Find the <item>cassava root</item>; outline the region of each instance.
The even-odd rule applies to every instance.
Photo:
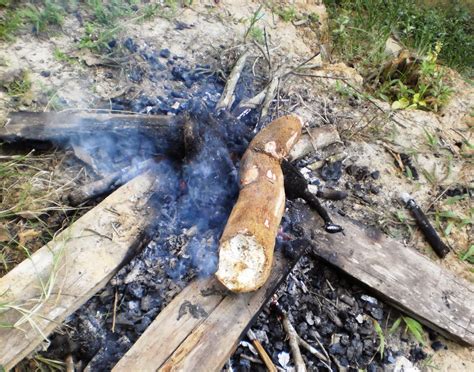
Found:
[[[240,173],[240,191],[238,199],[230,215],[220,241],[218,270],[216,274],[219,281],[229,289],[235,292],[246,292],[253,291],[259,288],[266,282],[271,270],[276,235],[284,211],[285,201],[284,181],[281,166],[281,161],[288,156],[290,151],[301,135],[302,121],[298,116],[290,115],[275,120],[259,132],[251,142],[242,159]]]

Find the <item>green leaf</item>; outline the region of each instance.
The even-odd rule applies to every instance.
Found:
[[[379,321],[373,320],[374,327],[377,334],[379,338],[379,346],[378,350],[380,353],[382,359],[383,359],[384,353],[385,343],[385,339],[382,328],[378,322]]]
[[[474,264],[474,245],[471,245],[469,249],[461,256],[461,260],[463,261],[467,261]]]
[[[400,316],[393,324],[389,330],[389,335],[391,335],[396,332],[399,327],[401,323],[402,318]]]
[[[420,344],[425,345],[425,343],[424,332],[421,324],[415,320],[411,318],[407,317],[403,317],[403,319],[409,331],[415,338]]]
[[[402,98],[398,100],[393,102],[391,107],[393,110],[402,109],[403,109],[409,106],[410,105],[410,101],[408,98],[404,97],[402,97]]]
[[[444,231],[445,236],[449,236],[453,227],[454,227],[454,222],[450,221],[452,222],[449,222],[445,230]]]

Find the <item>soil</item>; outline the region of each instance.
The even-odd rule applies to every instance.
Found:
[[[287,112],[298,112],[311,127],[335,124],[343,142],[317,151],[296,163],[313,185],[333,187],[350,193],[346,200],[323,202],[328,209],[343,211],[350,217],[376,227],[425,254],[443,267],[474,283],[472,265],[458,258],[473,243],[472,204],[474,167],[471,151],[462,144],[474,141],[470,114],[474,100],[474,89],[454,72],[450,72],[450,83],[455,89],[450,103],[438,113],[410,110],[400,111],[389,117],[373,104],[340,87],[332,77],[344,78],[360,89],[363,79],[355,70],[341,63],[324,64],[320,58],[314,60],[319,67],[308,72],[325,78],[290,76],[279,89],[279,99],[272,104],[269,119]],[[120,60],[112,61],[77,48],[77,33],[82,27],[77,17],[69,16],[60,35],[43,39],[24,34],[11,44],[0,45],[0,74],[3,78],[19,70],[28,70],[32,84],[31,93],[17,100],[0,91],[0,117],[6,117],[9,111],[24,110],[35,111],[50,110],[55,103],[67,109],[102,108],[148,113],[176,114],[180,112],[204,109],[210,112],[217,101],[224,84],[222,77],[228,74],[240,50],[252,48],[251,64],[238,87],[238,99],[250,98],[265,85],[269,74],[267,65],[259,50],[243,40],[249,18],[258,7],[256,2],[208,1],[184,8],[171,20],[158,18],[142,23],[129,23],[117,43],[125,47]],[[213,271],[216,243],[237,190],[231,188],[221,192],[217,202],[209,196],[223,185],[211,185],[209,192],[196,198],[204,209],[212,202],[223,207],[196,232],[193,227],[202,217],[181,214],[189,199],[180,199],[171,190],[169,199],[158,201],[163,212],[150,244],[118,273],[107,286],[67,320],[66,325],[52,337],[52,343],[45,356],[62,359],[71,351],[79,369],[89,364],[95,370],[107,370],[120,358],[146,328],[162,308],[196,275],[207,275]],[[376,352],[380,342],[374,327],[374,318],[386,330],[400,314],[342,273],[311,256],[304,256],[277,294],[279,303],[289,311],[290,318],[300,335],[312,344],[319,338],[338,365],[369,370],[400,370],[402,362],[422,370],[461,371],[474,369],[474,351],[431,333],[425,346],[420,345],[401,328],[387,339],[383,358]],[[320,22],[317,29],[307,24],[296,26],[267,11],[259,24],[267,29],[273,65],[298,65],[317,51],[324,34],[326,15],[324,6],[307,1],[296,1],[298,12],[318,14]],[[399,198],[400,192],[409,192],[434,222],[437,211],[451,211],[454,215],[470,219],[469,224],[455,223],[443,239],[453,251],[443,260],[438,259],[416,228]],[[280,322],[268,305],[252,327],[275,363],[288,370],[292,368],[291,354]],[[177,184],[179,179],[202,178],[202,183],[187,186],[189,190],[200,190],[211,182],[206,164],[210,156],[214,156],[217,170],[233,152],[225,149],[221,158],[204,153],[187,169],[166,173]],[[244,354],[256,357],[244,339],[229,362],[227,369],[258,370],[262,367],[240,356]],[[111,332],[111,319],[107,316],[117,295],[120,299],[116,332]],[[70,161],[50,165],[50,171],[82,166],[69,152]],[[318,359],[304,350],[304,357],[310,370],[324,368]],[[55,48],[75,56],[79,62],[58,61],[54,56]],[[243,119],[242,132],[247,133],[255,123],[256,112]],[[86,176],[73,179],[78,185],[96,176],[89,169]],[[224,133],[234,138],[241,134],[224,123]],[[247,143],[232,140],[234,152],[239,153]],[[193,247],[205,240],[210,251],[195,251]],[[453,220],[441,219],[438,231],[444,231]],[[399,168],[398,158],[411,170],[412,178]],[[376,100],[377,106],[388,112],[389,104]],[[460,194],[468,196],[453,204],[452,197]],[[436,143],[430,143],[427,132],[436,137]]]

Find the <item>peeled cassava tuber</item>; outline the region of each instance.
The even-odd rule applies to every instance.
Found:
[[[230,215],[220,241],[218,269],[216,275],[219,281],[229,289],[235,292],[249,292],[257,289],[265,283],[271,271],[275,241],[279,225],[284,212],[285,202],[284,181],[280,163],[289,153],[293,146],[299,139],[302,127],[302,120],[296,116],[285,116],[275,120],[257,134],[250,144],[241,161],[240,176],[240,191],[238,199]]]

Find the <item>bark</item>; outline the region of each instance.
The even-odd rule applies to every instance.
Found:
[[[256,290],[264,284],[270,274],[276,235],[284,211],[285,201],[284,181],[280,163],[287,155],[301,134],[302,122],[297,116],[285,116],[274,121],[256,135],[245,152],[241,162],[240,178],[241,188],[238,199],[232,211],[220,241],[219,254],[219,265],[216,276],[226,287],[235,292],[247,292]]]

